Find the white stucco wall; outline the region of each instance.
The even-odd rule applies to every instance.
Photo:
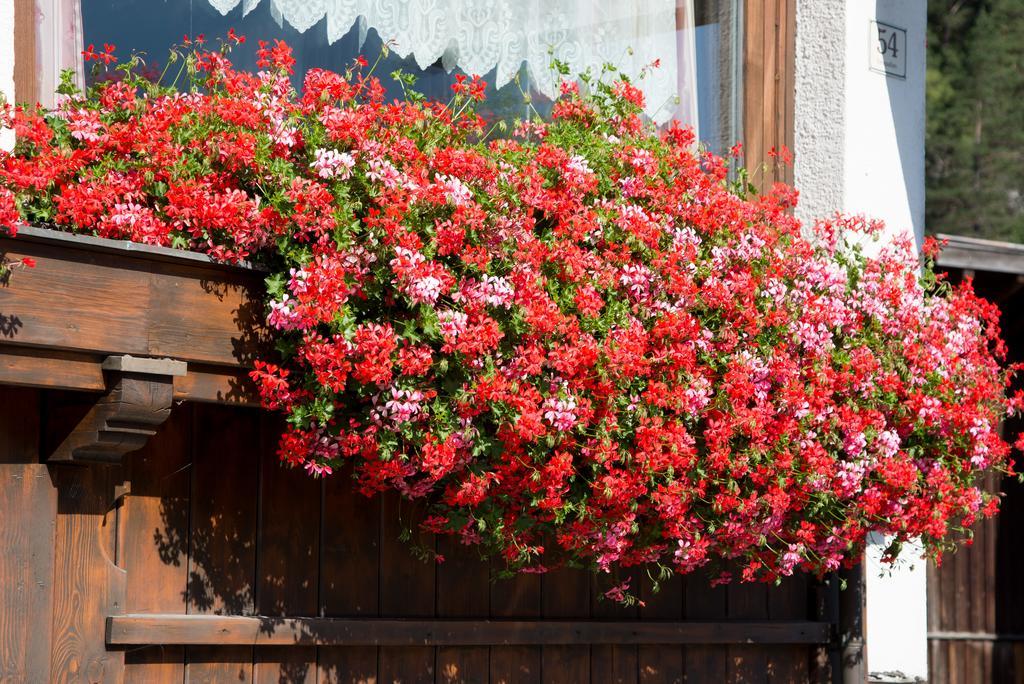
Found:
[[[924,228],[925,50],[927,13],[925,0],[857,0],[846,4],[845,140],[843,209],[847,212],[862,213],[885,221],[890,235],[913,233],[920,244]],[[878,73],[869,69],[869,51],[874,48],[874,40],[869,34],[872,19],[906,30],[906,78],[899,78]]]
[[[796,214],[804,222],[831,215],[843,207],[844,169],[844,124],[846,113],[844,93],[845,53],[836,42],[838,28],[845,25],[846,8],[844,2],[802,0],[797,2],[796,46],[794,160],[794,182],[801,195]]]
[[[13,79],[14,61],[14,42],[13,38],[14,26],[14,5],[13,0],[0,0],[0,93],[9,103],[14,101],[14,83]],[[7,129],[0,129],[0,149],[9,149],[13,144],[13,132]]]
[[[920,245],[924,228],[924,153],[926,0],[798,0],[796,39],[795,183],[802,196],[798,216],[805,222],[840,211],[882,219],[886,224],[887,238],[912,234]],[[915,549],[904,549],[905,562],[893,569],[879,565],[884,540],[878,540],[867,551],[867,657],[870,672],[900,671],[911,677],[927,678],[926,566]],[[878,45],[871,33],[872,19],[906,30],[906,44],[900,48],[906,60],[904,78],[871,70],[870,51]]]

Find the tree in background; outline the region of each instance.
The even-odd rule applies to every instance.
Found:
[[[1024,3],[1019,0],[948,0],[929,3],[926,152],[927,226],[929,230],[1024,242],[1024,53]]]

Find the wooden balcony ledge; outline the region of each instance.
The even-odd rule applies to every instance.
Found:
[[[257,398],[247,374],[254,356],[268,343],[263,314],[263,273],[251,267],[216,263],[202,254],[24,226],[15,238],[0,237],[0,249],[8,261],[29,257],[37,261],[35,268],[18,268],[0,290],[0,384],[104,392],[111,391],[109,365],[105,375],[103,364],[111,357],[165,359],[185,363],[187,371],[173,376],[173,399],[254,404]]]

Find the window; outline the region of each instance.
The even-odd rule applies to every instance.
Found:
[[[603,63],[612,63],[634,79],[646,72],[639,84],[647,96],[647,114],[660,124],[674,118],[695,127],[701,140],[719,152],[740,138],[742,73],[740,0],[80,0],[37,0],[40,20],[37,49],[40,71],[39,93],[51,93],[59,68],[75,68],[83,81],[87,78],[78,55],[85,44],[115,43],[119,54],[145,53],[148,66],[158,74],[163,68],[168,47],[188,36],[223,37],[231,27],[251,41],[233,53],[233,61],[242,68],[255,68],[255,40],[280,38],[291,44],[296,56],[296,85],[305,71],[314,67],[341,69],[361,53],[373,61],[386,43],[391,49],[376,71],[391,95],[400,96],[400,87],[389,75],[398,68],[418,76],[417,88],[431,99],[447,99],[456,73],[481,73],[489,85],[486,115],[510,119],[528,115],[533,108],[545,115],[561,80],[549,68],[551,53],[575,71],[599,72]],[[657,59],[661,66],[655,69],[646,68]]]

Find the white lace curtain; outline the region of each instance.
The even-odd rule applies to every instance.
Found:
[[[603,64],[611,63],[634,79],[650,64],[660,60],[660,68],[649,70],[644,79],[637,82],[647,97],[647,113],[659,123],[674,117],[697,128],[696,83],[693,0],[455,0],[266,0],[275,19],[304,33],[326,17],[327,41],[333,43],[358,25],[361,44],[370,26],[401,55],[411,55],[422,69],[440,60],[447,70],[459,67],[466,73],[484,75],[496,68],[498,89],[511,81],[526,61],[533,88],[550,97],[558,95],[559,77],[548,68],[552,55],[567,63],[573,72],[591,71],[598,74]],[[207,0],[224,15],[241,4],[243,16],[257,8],[262,0]]]

